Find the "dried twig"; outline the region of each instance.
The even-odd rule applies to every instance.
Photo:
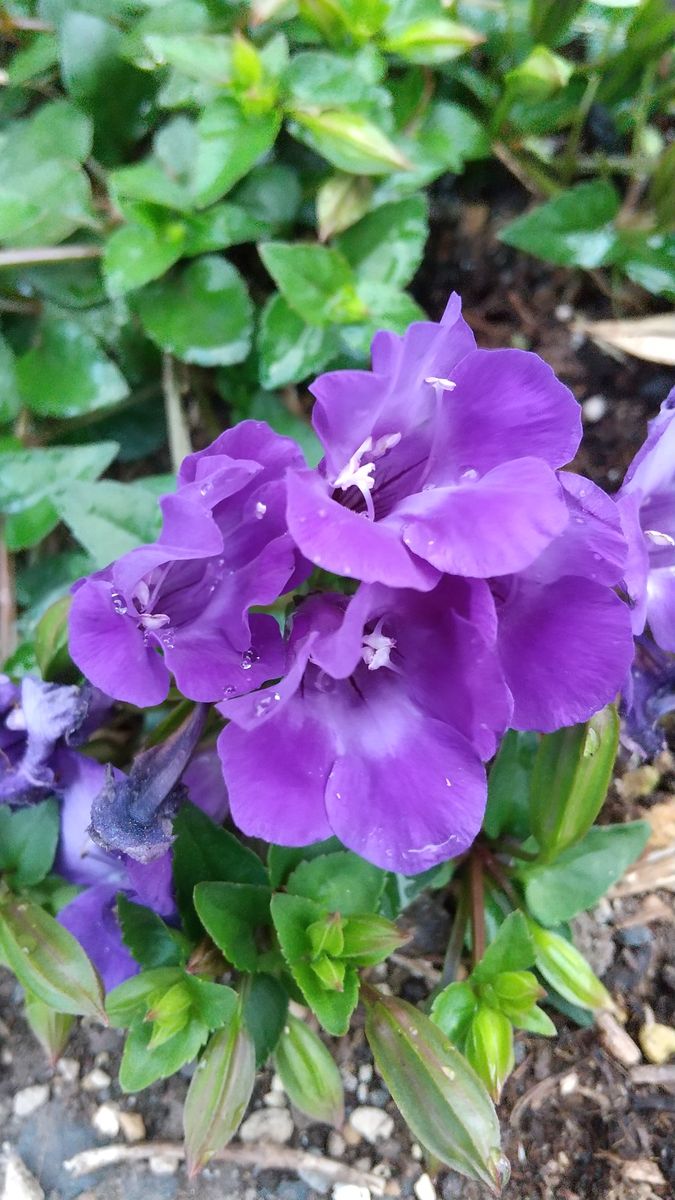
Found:
[[[215,1155],[212,1161],[225,1162],[246,1168],[312,1172],[323,1175],[327,1181],[348,1183],[368,1189],[375,1195],[383,1195],[385,1191],[384,1179],[374,1173],[361,1171],[336,1160],[304,1151],[268,1143],[260,1143],[250,1146],[227,1146]],[[156,1158],[177,1162],[184,1161],[185,1151],[181,1144],[169,1142],[147,1142],[131,1145],[117,1143],[80,1152],[64,1163],[65,1169],[75,1178],[125,1162],[136,1162]]]
[[[102,255],[102,246],[92,243],[70,244],[48,247],[35,247],[12,249],[0,251],[0,268],[11,268],[41,264],[48,264],[98,258]]]
[[[15,599],[13,558],[7,547],[0,527],[0,661],[7,659],[16,648],[16,604]]]
[[[191,441],[185,413],[182,405],[181,390],[176,378],[174,358],[168,353],[163,355],[162,370],[162,382],[170,453],[173,470],[177,473],[184,458],[191,453]]]

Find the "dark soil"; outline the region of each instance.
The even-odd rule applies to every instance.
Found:
[[[500,182],[495,201],[495,179],[475,178],[469,204],[439,186],[433,197],[434,224],[426,262],[413,285],[417,299],[437,319],[452,289],[463,294],[465,314],[481,346],[519,346],[540,352],[583,403],[587,437],[574,466],[607,488],[616,487],[645,433],[645,426],[674,382],[671,372],[636,359],[609,356],[575,330],[575,320],[640,314],[657,307],[641,293],[627,292],[617,313],[595,282],[582,274],[550,267],[501,245],[496,231],[524,205],[522,193]],[[505,1200],[672,1200],[675,1195],[675,1082],[636,1082],[634,1070],[620,1064],[593,1027],[581,1029],[560,1015],[556,1042],[521,1035],[517,1044],[517,1064],[500,1106],[504,1146],[513,1168]],[[152,1087],[138,1097],[123,1097],[115,1081],[121,1043],[119,1034],[83,1021],[66,1050],[66,1068],[51,1070],[23,1022],[19,989],[5,973],[0,976],[0,1125],[3,1135],[38,1179],[48,1200],[217,1200],[314,1200],[331,1189],[319,1189],[318,1177],[266,1167],[257,1171],[218,1163],[189,1185],[182,1168],[162,1175],[145,1163],[122,1164],[74,1180],[62,1163],[80,1150],[112,1140],[92,1127],[92,1119],[103,1102],[142,1114],[148,1140],[179,1141],[187,1074]],[[577,926],[578,941],[626,1012],[628,1032],[635,1038],[651,1011],[661,1023],[675,1025],[675,908],[672,891],[609,899]],[[363,1170],[376,1169],[390,1195],[426,1199],[433,1194],[416,1184],[425,1167],[380,1081],[371,1072],[367,1047],[358,1027],[335,1049],[346,1079],[348,1112],[363,1104],[385,1108],[395,1119],[394,1133],[372,1146],[347,1126],[343,1144],[296,1112],[291,1147],[339,1157]],[[414,1002],[425,999],[443,955],[449,919],[440,898],[425,899],[413,915],[415,938],[407,953],[418,956],[389,967],[391,989]],[[657,791],[641,797],[639,781],[612,796],[611,820],[631,818],[668,799],[675,808],[675,775],[665,762]],[[443,1200],[486,1200],[486,1190],[443,1170],[435,1180],[435,1194]],[[33,1113],[22,1118],[13,1112],[14,1097],[26,1086],[45,1083],[50,1091]],[[93,1092],[82,1086],[93,1067],[111,1079]],[[254,1107],[269,1107],[270,1074],[257,1087]],[[343,1200],[367,1200],[355,1191]],[[25,1197],[6,1194],[2,1200],[29,1200]]]

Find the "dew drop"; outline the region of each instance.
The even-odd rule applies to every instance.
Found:
[[[597,552],[593,554],[593,559],[597,562],[601,562],[602,560],[602,555]]]
[[[254,664],[259,661],[259,656],[252,647],[251,647],[242,654],[241,665],[243,670],[250,670]]]
[[[230,697],[236,693],[236,689],[233,685],[229,685],[225,687],[223,694],[223,698],[226,699]]]
[[[166,649],[171,649],[175,648],[174,632],[170,627],[160,634],[160,639],[162,646]]]
[[[207,496],[213,489],[214,485],[213,480],[207,480],[200,488],[200,495],[203,497]]]
[[[452,783],[450,779],[446,777],[445,780],[446,785],[447,787],[451,787],[452,785]]]
[[[462,473],[460,477],[461,480],[474,480],[478,478],[478,470],[471,468],[469,468]]]
[[[118,615],[125,615],[128,611],[126,603],[123,596],[118,592],[112,590],[111,597],[114,611]]]
[[[267,511],[267,505],[260,501],[258,501],[255,506],[255,513],[256,519],[262,519],[265,515]]]

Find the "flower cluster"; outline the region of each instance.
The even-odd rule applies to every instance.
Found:
[[[626,512],[592,483],[563,468],[574,457],[581,434],[579,407],[571,393],[538,356],[519,350],[480,351],[453,295],[440,323],[415,322],[402,337],[380,332],[373,342],[372,371],[342,370],[324,375],[314,383],[314,426],[325,454],[317,470],[306,468],[297,446],[260,423],[245,421],[184,462],[175,494],[162,499],[163,529],[156,543],[133,551],[76,587],[71,614],[71,654],[86,677],[116,699],[152,706],[166,698],[171,674],[185,698],[215,704],[227,723],[218,742],[233,820],[245,833],[286,845],[304,845],[335,833],[345,845],[382,867],[415,874],[465,850],[480,829],[486,797],[485,765],[507,728],[547,730],[584,720],[617,695],[633,657],[630,607],[614,589],[632,592]],[[133,838],[124,846],[118,796],[115,849],[135,853]],[[289,593],[286,620],[258,610],[275,605]],[[146,804],[141,821],[153,824]]]

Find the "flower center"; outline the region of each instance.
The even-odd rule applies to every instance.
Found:
[[[370,435],[365,439],[333,481],[334,489],[345,492],[354,486],[360,493],[365,503],[367,518],[374,521],[375,517],[373,498],[371,494],[375,486],[374,473],[377,459],[382,457],[401,441],[401,434],[397,432],[381,436],[374,442]],[[361,461],[368,454],[372,460],[365,463]]]
[[[644,533],[647,539],[657,546],[675,547],[675,539],[668,534],[655,530],[645,530]]]
[[[382,631],[384,618],[381,618],[372,632],[363,636],[362,658],[368,669],[372,671],[385,667],[395,670],[394,666],[389,659],[396,646],[396,640],[385,635]]]

